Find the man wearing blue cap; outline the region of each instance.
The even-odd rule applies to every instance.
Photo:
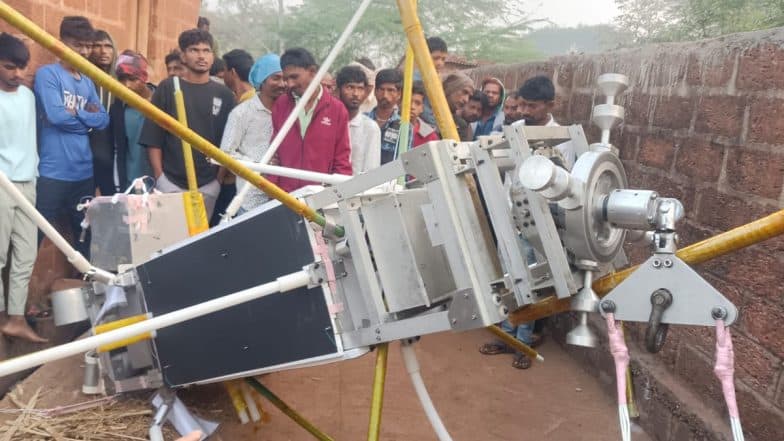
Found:
[[[238,159],[259,162],[271,143],[273,130],[271,115],[271,110],[276,99],[286,92],[286,84],[283,77],[279,56],[271,53],[258,59],[251,68],[249,75],[249,81],[258,92],[256,96],[241,103],[230,112],[221,143],[221,149]],[[242,210],[250,210],[267,200],[265,194],[254,187],[249,192],[242,205]],[[243,188],[245,181],[238,177],[237,188]]]

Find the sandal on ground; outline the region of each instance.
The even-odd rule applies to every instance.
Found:
[[[515,352],[510,346],[500,341],[493,341],[495,342],[485,343],[479,347],[479,352],[485,355],[490,355],[507,354]]]
[[[524,354],[520,352],[516,352],[512,365],[515,369],[528,369],[531,367],[532,363],[531,359]]]

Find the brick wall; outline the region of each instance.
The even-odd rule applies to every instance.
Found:
[[[58,36],[60,22],[65,15],[82,15],[88,17],[95,28],[106,30],[113,38],[118,51],[128,48],[140,51],[147,56],[153,69],[151,81],[156,82],[165,77],[164,57],[177,43],[177,37],[183,30],[195,27],[200,7],[200,0],[6,0],[8,4],[54,36]],[[40,248],[29,289],[29,303],[45,304],[51,287],[55,280],[73,276],[73,270],[62,255],[47,239]],[[27,40],[32,57],[28,72],[30,84],[37,66],[55,61],[54,57],[34,42]],[[5,22],[0,20],[0,31],[18,33]]]
[[[177,47],[177,37],[183,30],[195,27],[200,7],[200,0],[5,0],[8,4],[56,37],[58,36],[60,22],[65,15],[80,15],[88,17],[96,29],[104,29],[113,37],[118,51],[130,48],[138,51],[147,56],[154,71],[151,81],[156,82],[165,77],[164,57],[173,48]],[[31,77],[38,65],[54,62],[54,57],[37,45],[31,43],[32,53],[32,65],[28,72]],[[0,20],[0,31],[16,33],[6,22]],[[149,12],[145,11],[148,4]]]
[[[620,102],[626,107],[626,122],[613,133],[612,141],[619,149],[633,187],[654,189],[665,195],[680,198],[688,215],[680,224],[681,247],[784,208],[784,28],[770,31],[740,34],[713,40],[678,44],[667,44],[589,55],[558,57],[535,63],[483,67],[470,72],[477,79],[490,75],[500,78],[511,90],[536,73],[552,77],[558,92],[556,118],[562,123],[589,124],[592,106],[604,101],[593,86],[600,73],[617,72],[630,76],[630,89]],[[739,307],[742,319],[733,327],[739,405],[748,439],[770,441],[784,440],[784,335],[779,331],[784,317],[784,239],[778,238],[699,266],[700,273]],[[728,439],[723,397],[712,371],[715,338],[712,329],[672,327],[666,348],[656,357],[641,356],[639,347],[633,347],[637,379],[640,407],[649,412],[640,421],[658,440]],[[572,348],[573,353],[610,383],[612,364],[606,348],[594,353]],[[628,252],[636,264],[649,255],[645,248],[629,247]],[[569,317],[557,319],[555,331],[568,331]],[[589,142],[599,141],[597,128],[588,129]],[[629,329],[639,343],[640,327],[635,326]]]

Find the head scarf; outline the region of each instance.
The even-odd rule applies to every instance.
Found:
[[[269,53],[256,60],[249,73],[249,82],[253,85],[254,89],[258,89],[269,76],[282,71],[280,64],[280,58],[277,54]]]
[[[117,74],[123,74],[135,77],[146,83],[149,78],[147,61],[143,56],[137,53],[126,50],[118,57],[115,69]]]

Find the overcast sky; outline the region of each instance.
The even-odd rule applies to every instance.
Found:
[[[540,4],[532,9],[531,13],[538,18],[545,18],[550,20],[559,26],[566,27],[576,26],[580,24],[585,24],[589,25],[598,24],[611,24],[618,11],[614,0],[527,0],[532,5]]]

